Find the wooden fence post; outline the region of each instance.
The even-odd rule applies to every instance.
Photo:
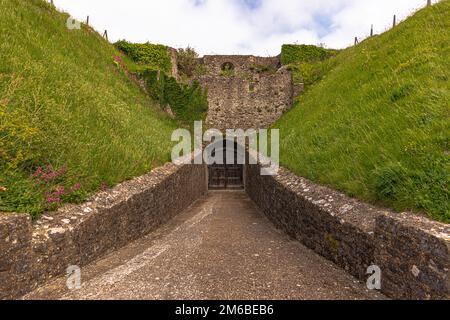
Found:
[[[371,26],[370,36],[372,37],[374,32],[372,31],[374,31],[373,28],[373,23]]]
[[[427,6],[431,6],[432,2],[431,4],[431,0],[427,0]]]
[[[86,25],[89,26],[89,15],[87,16]]]
[[[393,20],[393,27],[397,26],[396,25],[396,15],[394,15]]]

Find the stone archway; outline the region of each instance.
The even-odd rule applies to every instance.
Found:
[[[222,64],[221,69],[224,72],[229,72],[234,71],[234,67],[233,63],[229,62],[226,62]]]
[[[229,148],[229,141],[225,139],[213,143],[211,146],[216,150],[220,150],[223,155],[223,159],[222,163],[215,163],[208,166],[208,186],[209,190],[221,190],[228,189],[237,190],[244,189],[244,164],[238,164],[238,158],[243,156],[245,160],[245,151],[242,151],[237,142],[233,141],[231,151]],[[226,158],[232,153],[233,159]],[[215,154],[211,155],[215,157]]]

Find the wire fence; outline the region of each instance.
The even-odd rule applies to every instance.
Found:
[[[354,45],[357,45],[361,42],[368,38],[358,38],[358,36],[355,36],[354,41]],[[393,14],[392,28],[396,27],[398,22],[397,19],[397,14]],[[374,36],[374,26],[372,23],[371,25],[369,38]],[[108,31],[105,29],[102,35],[103,38],[108,41]],[[426,0],[426,7],[433,5],[432,0]],[[90,20],[90,16],[88,15],[85,22],[86,25],[89,26]],[[51,5],[55,6],[54,4],[54,0],[47,0],[49,1]],[[439,1],[441,0],[437,0],[437,2]],[[385,31],[385,32],[389,30],[389,29]]]
[[[397,18],[398,18],[396,14],[394,14],[393,17],[392,23],[392,27],[391,29],[396,27],[398,23]],[[354,41],[354,45],[356,45],[368,38],[359,38],[356,36],[355,35]],[[369,38],[374,36],[374,26],[372,23],[370,30],[370,34]],[[428,7],[433,5],[432,0],[426,0],[426,4],[425,7]],[[383,32],[389,31],[389,30],[390,29],[386,30]],[[440,0],[436,1],[438,2]]]
[[[103,33],[103,34],[100,35],[106,40],[109,41],[108,38],[108,31],[105,29]],[[86,18],[86,19],[84,23],[86,26],[90,27],[90,17],[89,14]],[[54,0],[47,0],[51,5],[55,7]]]

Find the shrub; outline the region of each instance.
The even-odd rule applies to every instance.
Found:
[[[199,76],[205,75],[207,73],[207,69],[205,65],[199,63],[196,67],[194,71],[194,76],[198,77]]]
[[[294,63],[303,62],[310,62],[319,61],[335,56],[338,52],[337,50],[327,49],[320,47],[312,45],[300,45],[286,44],[282,46],[281,59],[282,64],[286,65]]]
[[[183,75],[190,77],[194,76],[194,74],[199,64],[198,61],[199,54],[192,48],[188,46],[188,47],[184,49],[182,48],[178,49],[177,63],[179,72]]]
[[[272,74],[276,72],[277,71],[274,67],[266,65],[252,65],[251,67],[250,65],[250,70],[260,74]]]
[[[191,122],[195,120],[203,120],[208,107],[207,97],[207,93],[196,80],[191,84],[186,84],[178,83],[176,79],[161,72],[149,69],[142,74],[148,91],[153,98],[158,100],[162,109],[169,105],[178,119],[185,122]]]
[[[234,65],[232,63],[228,62],[227,62],[223,64],[221,68],[220,75],[226,77],[231,77],[235,75]]]
[[[149,54],[144,54],[148,48],[152,47],[154,52],[159,50],[162,46],[146,44],[134,44],[124,41],[120,41],[115,45],[126,54],[123,60],[119,59],[115,59],[115,63],[118,68],[125,71],[131,67],[135,76],[143,79],[148,93],[154,99],[158,101],[162,111],[166,106],[170,106],[176,118],[182,122],[191,122],[204,119],[208,107],[206,91],[195,81],[191,83],[189,80],[193,75],[199,72],[199,64],[197,60],[198,55],[193,48],[189,47],[178,50],[178,67],[183,80],[179,81],[168,74],[167,69],[154,59],[152,63],[147,63],[151,60],[146,58]],[[170,60],[168,53],[167,47],[164,47],[164,56]],[[134,61],[124,64],[128,58]],[[139,69],[134,65],[137,63],[141,63]]]
[[[163,71],[166,72],[170,72],[172,65],[170,56],[167,47],[163,45],[146,43],[142,44],[132,43],[122,40],[115,43],[116,47],[123,52],[128,56],[135,62],[139,64],[144,64]]]

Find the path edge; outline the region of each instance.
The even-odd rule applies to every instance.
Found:
[[[246,165],[245,189],[248,195],[275,226],[303,244],[347,271],[361,281],[366,282],[371,275],[368,271],[369,266],[378,266],[381,271],[381,291],[389,297],[396,299],[450,299],[450,225],[434,221],[427,218],[410,212],[398,213],[359,201],[329,188],[318,185],[283,168],[274,176],[261,176],[261,165]]]
[[[171,219],[202,196],[207,193],[207,170],[205,165],[177,165],[169,163],[147,174],[122,183],[110,190],[98,193],[87,202],[80,205],[67,205],[55,212],[47,213],[34,222],[28,214],[0,213],[0,300],[16,299],[30,292],[51,279],[64,274],[69,266],[81,267],[151,232]]]

